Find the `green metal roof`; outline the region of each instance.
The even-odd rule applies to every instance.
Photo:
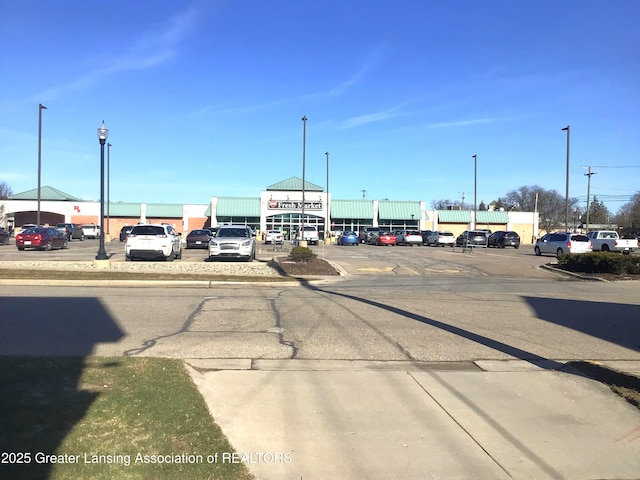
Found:
[[[141,207],[139,203],[126,203],[118,202],[114,203],[110,202],[109,205],[109,215],[112,217],[116,216],[123,217],[133,217],[140,218],[141,214]],[[107,210],[105,206],[105,215]]]
[[[219,197],[217,205],[217,216],[252,217],[260,217],[261,210],[260,209],[260,198],[238,197]]]
[[[493,224],[504,224],[508,223],[508,212],[504,211],[478,211],[476,214],[476,224],[480,223]]]
[[[146,217],[167,218],[183,218],[183,204],[168,204],[156,203],[154,204],[147,204],[146,211]]]
[[[73,196],[49,186],[42,186],[40,190],[40,196],[41,200],[56,201],[82,201],[82,199]],[[37,200],[38,196],[38,188],[34,189],[12,195],[7,198],[10,200]]]
[[[469,223],[471,220],[471,212],[467,210],[438,210],[438,221],[442,223]]]
[[[412,218],[419,219],[421,218],[420,206],[420,202],[400,201],[379,201],[379,219],[384,220],[407,220]]]
[[[332,200],[330,206],[332,218],[349,219],[373,219],[374,215],[373,210],[373,205],[372,201],[366,200]]]
[[[302,187],[303,183],[301,178],[295,176],[267,187],[266,190],[269,191],[302,191]],[[305,186],[304,191],[313,191],[322,192],[325,190],[319,186],[309,182],[305,180],[304,184]]]

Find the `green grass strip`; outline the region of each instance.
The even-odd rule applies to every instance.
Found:
[[[182,362],[175,359],[115,357],[0,357],[0,451],[5,458],[0,464],[0,478],[65,480],[84,479],[248,479],[253,478],[243,463],[211,462],[214,455],[234,451],[228,441],[211,417],[203,399],[188,375]]]

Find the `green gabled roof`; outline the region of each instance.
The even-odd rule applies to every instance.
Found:
[[[421,218],[420,213],[420,202],[400,201],[379,201],[379,220],[405,220],[415,218],[416,220]]]
[[[42,186],[40,190],[40,196],[41,200],[58,201],[82,201],[82,199],[73,196],[49,186]],[[37,200],[38,196],[38,188],[8,196],[9,200]]]
[[[217,204],[217,216],[227,216],[250,217],[260,217],[260,198],[246,197],[219,197]]]
[[[371,220],[374,216],[372,201],[366,200],[332,200],[330,206],[332,218],[351,219],[366,219]]]
[[[504,211],[478,211],[476,214],[476,224],[480,223],[493,224],[504,224],[508,223],[508,212]]]
[[[302,191],[302,187],[303,183],[301,178],[295,176],[267,187],[266,190],[269,191]],[[309,182],[305,180],[304,184],[305,186],[305,191],[313,191],[322,192],[325,190],[319,186]]]
[[[469,223],[471,220],[471,212],[467,210],[438,210],[438,222],[447,223]]]
[[[112,203],[110,202],[108,206],[108,212],[111,217],[115,216],[126,217],[133,217],[140,218],[141,214],[141,207],[139,203],[126,203],[120,202]],[[105,215],[107,210],[105,209]]]
[[[167,218],[183,218],[183,204],[169,204],[155,203],[153,204],[147,204],[146,211],[146,217]]]

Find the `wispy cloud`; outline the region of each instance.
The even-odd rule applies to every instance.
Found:
[[[142,36],[130,49],[119,56],[106,61],[106,67],[94,70],[37,94],[32,98],[42,100],[49,100],[57,98],[70,91],[83,88],[87,88],[105,80],[105,77],[128,71],[142,70],[155,67],[165,63],[177,55],[180,42],[193,27],[197,19],[197,9],[193,6],[169,18],[159,30],[150,32]]]
[[[383,49],[379,48],[370,53],[364,60],[356,71],[345,80],[339,83],[329,90],[310,95],[311,96],[338,96],[343,94],[353,86],[359,83],[367,74],[370,71],[378,64],[383,53]]]
[[[444,128],[459,127],[482,124],[493,123],[510,120],[512,118],[506,117],[490,117],[486,118],[482,118],[462,120],[447,122],[431,123],[426,125],[429,128]]]
[[[347,129],[361,126],[367,124],[386,120],[403,115],[402,113],[388,110],[353,117],[346,120],[342,122],[339,126],[340,129]]]

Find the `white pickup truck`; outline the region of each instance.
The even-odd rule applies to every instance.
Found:
[[[631,253],[633,250],[638,248],[638,243],[637,239],[621,239],[616,231],[606,230],[599,231],[593,231],[588,233],[588,237],[590,238],[592,245],[592,251],[618,251],[627,254]]]
[[[317,228],[314,226],[308,225],[303,226],[303,235],[301,239],[301,233],[298,229],[295,236],[296,240],[304,240],[308,242],[308,244],[317,245],[319,241],[319,234]]]

